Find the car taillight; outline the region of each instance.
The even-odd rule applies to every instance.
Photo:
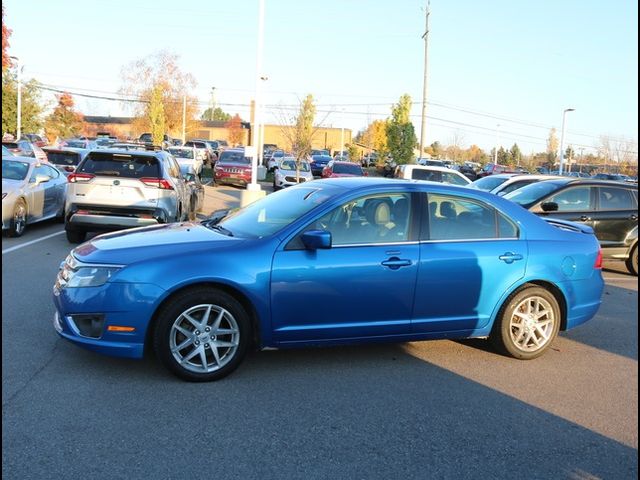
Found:
[[[160,189],[173,190],[173,187],[169,181],[165,179],[161,178],[141,178],[140,181],[146,185],[149,186],[155,187]]]
[[[71,183],[80,183],[87,182],[94,178],[94,174],[78,173],[71,173],[67,178],[68,182]]]
[[[598,252],[594,266],[594,269],[602,269],[603,263],[603,259],[602,250],[600,249],[599,248]]]

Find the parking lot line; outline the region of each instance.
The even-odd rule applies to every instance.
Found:
[[[47,235],[43,237],[18,245],[2,250],[2,255],[31,245],[58,235],[65,233],[65,229],[61,231]]]

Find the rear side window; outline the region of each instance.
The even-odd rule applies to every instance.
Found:
[[[637,206],[633,197],[628,189],[611,187],[599,187],[599,202],[600,210],[628,210],[637,209]]]
[[[88,173],[101,176],[106,176],[128,178],[141,178],[145,177],[160,178],[161,174],[158,160],[154,157],[131,154],[120,154],[96,152],[92,152],[79,167],[78,172],[83,173]]]
[[[412,179],[438,182],[442,182],[442,173],[438,171],[434,171],[425,169],[413,169],[411,177]]]
[[[57,152],[47,151],[47,157],[49,162],[57,165],[70,166],[77,166],[80,160],[80,154],[73,152]]]

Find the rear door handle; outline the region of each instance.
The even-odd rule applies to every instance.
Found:
[[[510,264],[518,260],[522,260],[523,256],[521,254],[517,254],[512,252],[507,252],[502,255],[498,256],[499,260],[503,261],[508,264]]]
[[[635,221],[639,218],[638,217],[636,214],[632,214],[629,218],[630,220]]]
[[[391,269],[394,270],[398,269],[405,266],[409,266],[412,265],[412,261],[407,259],[400,259],[396,257],[392,257],[385,261],[381,262],[382,265]]]
[[[579,219],[584,222],[585,221],[590,221],[591,219],[590,217],[586,215],[582,215]]]

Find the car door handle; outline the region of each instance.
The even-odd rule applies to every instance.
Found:
[[[583,216],[580,216],[579,220],[584,222],[585,221],[590,221],[591,219],[592,218],[586,215],[581,215]]]
[[[629,219],[633,221],[636,221],[638,219],[638,215],[634,214],[630,215]]]
[[[385,261],[381,262],[382,265],[391,269],[394,270],[398,269],[405,266],[409,266],[412,265],[412,261],[407,259],[400,259],[396,257],[392,257]]]
[[[499,256],[499,260],[503,261],[508,264],[515,262],[513,261],[522,260],[523,258],[522,254],[518,254],[511,252],[507,252]]]

